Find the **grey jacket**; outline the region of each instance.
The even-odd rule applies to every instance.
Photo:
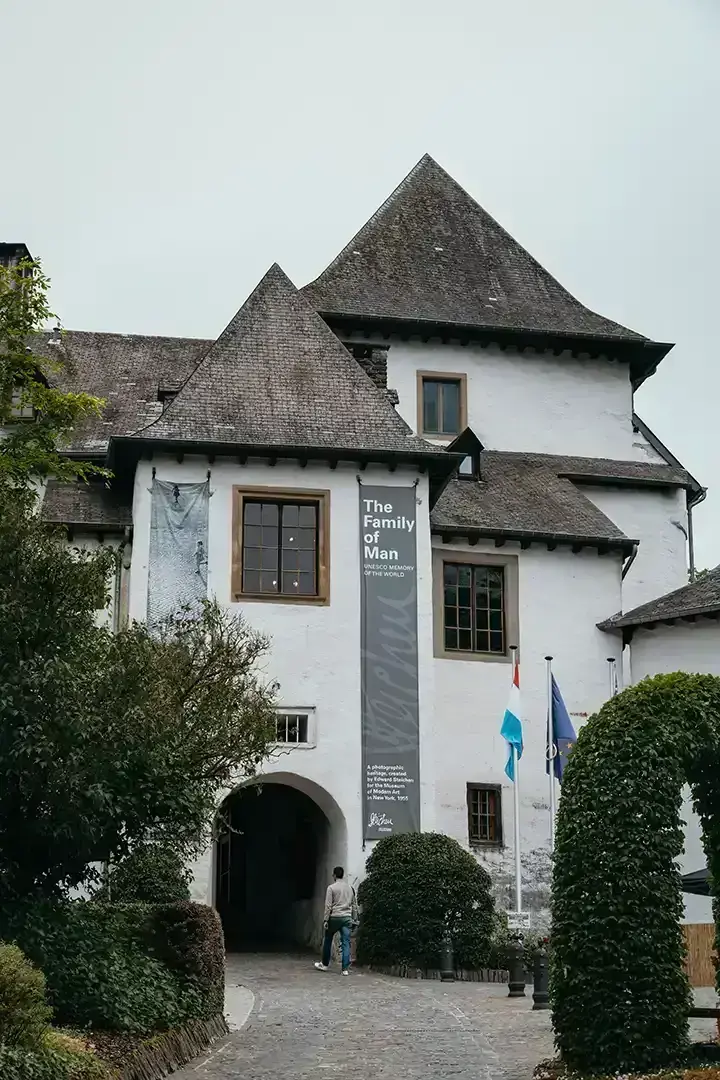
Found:
[[[330,919],[346,920],[352,923],[358,923],[358,908],[354,889],[345,880],[341,879],[333,882],[328,888],[326,894],[324,917],[325,923]]]

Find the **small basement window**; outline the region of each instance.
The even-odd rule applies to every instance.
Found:
[[[500,786],[470,783],[467,787],[468,833],[470,845],[502,846],[502,811]]]
[[[310,740],[309,714],[300,712],[281,712],[277,714],[276,727],[276,742],[283,744],[308,744]]]

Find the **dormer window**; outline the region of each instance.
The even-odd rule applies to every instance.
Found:
[[[10,414],[13,420],[33,420],[35,417],[35,410],[33,406],[24,395],[22,389],[18,387],[14,389],[12,393]]]
[[[477,481],[481,479],[481,457],[484,447],[473,431],[468,427],[452,442],[447,447],[447,451],[450,453],[463,455],[457,467],[457,478],[461,480]]]
[[[473,456],[469,454],[464,458],[459,467],[458,472],[458,476],[463,479],[475,479],[478,472],[479,471]]]

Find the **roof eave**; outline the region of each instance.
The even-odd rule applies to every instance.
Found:
[[[218,457],[288,459],[303,461],[314,460],[338,464],[340,461],[357,463],[361,468],[369,464],[383,464],[392,468],[403,464],[429,474],[432,506],[462,461],[462,455],[449,453],[445,450],[431,451],[363,449],[303,445],[236,443],[224,443],[207,440],[188,440],[144,439],[140,436],[115,436],[110,438],[106,462],[109,469],[135,464],[146,453],[159,452],[182,454],[200,454],[213,458]]]
[[[576,484],[591,486],[604,486],[638,488],[650,488],[658,490],[673,490],[677,488],[692,490],[691,477],[684,481],[676,480],[657,479],[653,477],[626,477],[592,473],[577,472],[570,470],[561,470],[557,475]]]
[[[510,328],[497,326],[446,322],[416,318],[392,317],[328,310],[320,306],[317,313],[336,331],[370,333],[388,337],[395,335],[403,337],[416,336],[426,339],[438,337],[447,340],[458,340],[462,343],[473,341],[483,344],[497,343],[506,346],[534,347],[540,350],[587,352],[593,355],[612,354],[615,358],[630,361],[633,385],[637,387],[656,370],[658,364],[673,347],[671,343],[656,342],[640,337],[570,333],[563,331],[546,331],[523,327]]]
[[[493,540],[497,546],[502,546],[505,542],[514,541],[528,547],[533,543],[543,544],[552,550],[559,546],[570,546],[576,553],[585,548],[597,549],[601,553],[615,551],[621,553],[625,556],[631,554],[638,541],[623,537],[608,537],[514,529],[496,529],[479,526],[468,526],[445,523],[431,523],[432,534],[442,536],[444,541],[448,542],[453,538],[467,539],[471,544],[483,539]]]
[[[661,624],[670,625],[683,621],[692,622],[699,618],[720,618],[720,602],[676,613],[662,613],[634,618],[630,612],[627,616],[605,620],[597,624],[598,629],[608,632],[621,632],[630,631],[644,627],[653,628]]]

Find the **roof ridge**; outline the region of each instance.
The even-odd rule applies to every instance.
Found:
[[[321,447],[426,457],[447,458],[446,453],[415,435],[387,398],[296,287],[279,264],[274,262],[214,342],[203,351],[167,408],[127,437],[180,442],[289,447]],[[447,461],[448,473],[454,462]]]
[[[232,328],[239,326],[242,314],[249,305],[271,274],[278,273],[294,288],[296,288],[277,262],[276,260],[259,281],[240,307],[235,313],[218,337],[210,342],[207,347],[197,359],[195,365],[180,385],[174,397],[160,415],[156,417],[144,426],[131,433],[134,436],[139,435],[153,427],[167,416],[172,411],[184,389],[199,370],[214,347],[220,345]]]
[[[303,287],[317,310],[328,316],[434,324],[468,329],[560,335],[593,340],[632,341],[640,345],[649,339],[610,319],[603,317],[582,303],[430,155],[425,153],[321,273]]]
[[[352,250],[352,245],[360,234],[375,222],[388,206],[390,206],[398,193],[414,175],[421,171],[422,167],[431,163],[444,172],[446,171],[426,152],[417,162],[386,198],[383,202],[354,234],[348,242],[330,263],[313,279],[302,286],[301,291],[311,286],[322,276],[339,263],[343,256]]]

